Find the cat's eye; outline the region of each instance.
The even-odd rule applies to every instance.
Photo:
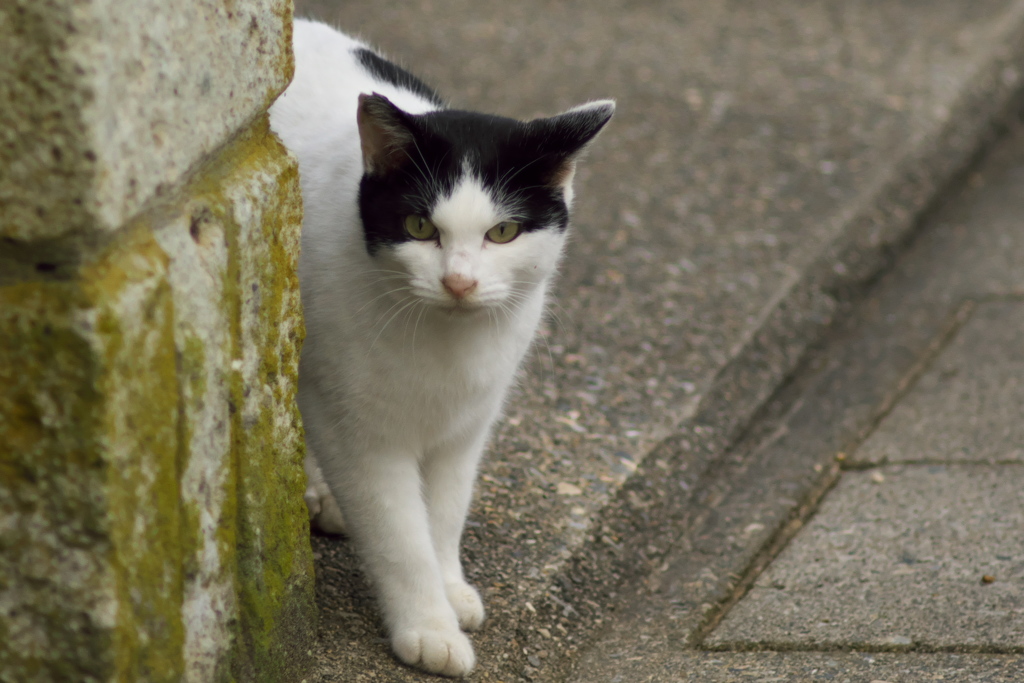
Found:
[[[420,240],[428,240],[436,238],[437,234],[437,228],[430,220],[424,217],[416,215],[410,215],[405,218],[404,224],[406,232],[415,239]]]
[[[501,244],[509,242],[513,240],[520,234],[521,228],[521,223],[510,221],[504,221],[499,223],[486,232],[486,237],[489,241]]]

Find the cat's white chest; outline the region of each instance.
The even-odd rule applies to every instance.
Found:
[[[478,325],[456,324],[445,330],[443,318],[424,325],[422,320],[371,341],[371,346],[358,378],[361,396],[356,397],[364,411],[373,404],[380,423],[425,449],[490,424],[499,410],[506,391],[528,347],[533,325],[521,322],[514,328],[499,326],[486,318]]]

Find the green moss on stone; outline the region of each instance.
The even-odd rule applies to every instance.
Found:
[[[227,530],[218,542],[231,545],[238,562],[237,584],[240,614],[232,670],[235,680],[276,682],[298,680],[313,666],[309,654],[315,635],[312,556],[308,538],[308,519],[302,497],[305,484],[301,422],[295,401],[299,348],[303,333],[296,272],[301,220],[301,203],[296,165],[270,130],[265,116],[226,148],[188,190],[188,194],[224,231],[229,257],[223,306],[230,311],[232,355],[242,366],[230,376],[232,450],[238,490],[223,503],[237,512],[238,528]]]
[[[117,677],[128,680],[177,681],[182,677],[184,632],[181,616],[182,585],[177,442],[178,397],[173,329],[174,314],[170,288],[165,278],[166,256],[154,240],[148,226],[142,224],[129,231],[103,257],[83,271],[84,288],[94,305],[98,347],[106,370],[98,385],[108,404],[104,422],[108,457],[107,485],[113,547],[112,562],[117,580],[118,609],[115,642]]]
[[[33,283],[0,288],[0,516],[10,521],[0,527],[0,602],[6,606],[0,617],[0,680],[105,680],[112,670],[111,631],[104,626],[95,608],[102,607],[109,570],[106,559],[110,552],[109,523],[102,500],[105,464],[101,447],[102,401],[95,384],[102,370],[88,340],[75,329],[73,316],[83,303],[80,291],[68,285]]]
[[[206,354],[204,346],[200,340],[193,336],[187,338],[182,348],[178,348],[178,381],[181,394],[178,422],[177,470],[179,479],[188,466],[190,459],[193,427],[189,419],[190,411],[199,410],[206,387],[206,375],[205,370]],[[202,543],[201,522],[201,510],[196,502],[182,499],[181,504],[181,538],[183,573],[186,581],[195,577],[198,572],[198,554]],[[189,385],[191,390],[186,397],[185,385]]]
[[[0,286],[0,515],[13,515],[17,524],[0,526],[0,604],[17,604],[22,622],[0,621],[0,680],[179,681],[190,664],[182,607],[189,576],[195,576],[204,543],[201,506],[182,495],[181,481],[190,464],[196,427],[188,417],[210,399],[212,351],[197,333],[174,335],[189,323],[175,307],[166,254],[152,236],[184,211],[202,210],[222,228],[228,256],[221,306],[229,326],[230,352],[224,366],[231,436],[215,538],[220,563],[238,599],[222,617],[235,628],[230,658],[214,664],[213,681],[297,681],[310,671],[315,626],[312,562],[305,505],[301,420],[295,402],[299,348],[303,333],[296,272],[301,214],[297,169],[262,117],[201,170],[190,185],[94,250],[59,281],[33,281]]]
[[[0,453],[3,460],[2,505],[19,519],[22,536],[3,534],[19,551],[6,558],[4,590],[18,602],[16,631],[0,638],[0,678],[16,680],[180,680],[182,659],[181,589],[175,461],[177,400],[169,289],[164,278],[165,257],[144,228],[126,231],[77,281],[65,283],[25,283],[0,290]]]

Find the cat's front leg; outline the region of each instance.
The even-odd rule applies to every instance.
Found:
[[[466,630],[477,630],[485,619],[484,606],[477,590],[465,580],[459,554],[462,534],[471,499],[477,468],[488,434],[486,430],[467,439],[451,443],[428,453],[422,468],[432,538],[436,549],[447,597],[458,618],[460,626]]]
[[[337,494],[350,532],[376,588],[394,653],[405,663],[447,676],[464,676],[474,668],[475,660],[472,645],[460,629],[458,618],[447,597],[442,571],[431,536],[427,508],[422,496],[419,463],[413,453],[375,452],[353,457],[339,472],[324,472]]]
[[[304,463],[304,467],[307,478],[307,488],[304,494],[304,499],[308,509],[311,526],[331,534],[346,534],[346,529],[344,520],[337,503],[326,482],[311,446],[307,445],[307,451]]]

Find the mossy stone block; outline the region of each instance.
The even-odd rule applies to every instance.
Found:
[[[125,231],[71,282],[30,282],[0,287],[0,679],[22,681],[182,680],[184,634],[180,611],[182,584],[177,446],[178,405],[171,291],[166,278],[167,256],[142,227]]]
[[[312,667],[311,647],[316,629],[312,562],[307,511],[302,497],[305,486],[303,433],[296,401],[299,354],[304,333],[297,275],[302,211],[297,164],[271,132],[266,118],[260,122],[239,166],[258,169],[231,186],[232,217],[238,228],[239,357],[242,361],[236,446],[239,459],[238,495],[239,527],[238,548],[242,635],[251,669],[239,671],[240,677],[255,681],[295,680]]]
[[[290,81],[292,70],[290,0],[7,0],[0,6],[0,133],[0,235],[23,241],[75,236],[86,241],[119,229],[148,203],[170,193],[206,157],[267,108]]]
[[[236,496],[237,476],[232,437],[233,348],[236,288],[230,274],[228,234],[232,231],[213,215],[225,199],[196,198],[186,191],[179,201],[154,214],[154,236],[168,256],[168,278],[174,304],[174,338],[177,355],[180,414],[178,445],[180,502],[184,533],[183,542],[184,595],[181,607],[185,633],[185,680],[206,683],[219,683],[230,680],[230,664],[238,616],[236,539],[237,533]]]
[[[295,400],[298,357],[303,331],[296,270],[302,209],[295,161],[271,133],[264,115],[222,150],[183,189],[181,201],[162,211],[154,235],[169,256],[168,278],[173,292],[181,401],[180,443],[182,515],[196,535],[186,537],[184,614],[188,681],[298,681],[311,669],[309,651],[316,633],[312,561],[304,502],[303,437]]]

